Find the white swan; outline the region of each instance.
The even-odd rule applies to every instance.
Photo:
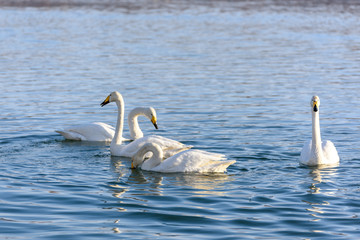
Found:
[[[56,130],[55,132],[59,133],[66,139],[70,140],[93,141],[99,141],[110,142],[113,138],[115,133],[115,129],[111,126],[105,123],[99,122],[95,122],[93,123],[83,124],[70,127],[63,130]],[[156,119],[156,112],[154,108],[150,107],[137,107],[130,111],[128,115],[128,122],[130,133],[130,140],[134,140],[143,137],[143,133],[140,128],[138,122],[138,116],[142,115],[148,118],[152,122],[156,129],[158,129]],[[122,141],[130,141],[127,139],[123,138]]]
[[[139,166],[144,170],[160,172],[195,172],[199,173],[210,172],[224,172],[229,165],[235,163],[235,160],[226,160],[225,156],[221,154],[212,153],[200,150],[191,149],[184,151],[178,153],[164,160],[163,150],[157,144],[151,143],[147,143],[141,147],[132,159],[132,163],[131,168],[135,168]],[[148,159],[145,159],[145,156],[149,151],[153,153],[152,157]]]
[[[191,148],[192,146],[185,145],[177,141],[173,140],[163,137],[155,135],[139,138],[130,143],[126,145],[121,145],[123,140],[122,138],[123,126],[124,107],[124,103],[121,93],[114,91],[102,102],[101,107],[111,102],[115,102],[117,104],[118,110],[117,124],[116,126],[114,138],[112,140],[110,145],[110,149],[111,155],[116,156],[132,157],[138,150],[141,147],[146,143],[150,142],[154,142],[159,145],[165,153],[164,155],[168,157],[173,155],[180,151],[182,151]],[[155,118],[156,123],[156,116],[153,115],[152,118]]]
[[[328,165],[335,165],[339,163],[339,156],[335,147],[333,143],[329,141],[322,142],[320,134],[319,108],[320,104],[320,100],[318,96],[313,96],[310,103],[311,107],[312,115],[312,140],[306,143],[305,144],[301,152],[300,160],[300,164],[311,166]]]

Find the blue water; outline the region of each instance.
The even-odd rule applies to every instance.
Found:
[[[80,1],[47,1],[45,5],[2,1],[0,9],[0,127],[0,239],[303,239],[360,239],[360,97],[360,7],[357,2],[322,1],[289,1],[286,5],[280,1],[143,1],[134,3],[109,1],[86,4]],[[162,135],[205,150],[221,153],[237,161],[223,174],[166,174],[130,169],[130,158],[110,157],[109,144],[66,141],[53,131],[75,124],[100,121],[116,125],[116,105],[111,103],[101,109],[100,104],[114,89],[121,92],[125,100],[126,115],[135,106],[152,106],[157,110],[159,130],[155,130],[147,120],[141,119],[140,123],[145,135],[154,134]],[[321,102],[320,118],[322,138],[332,140],[342,160],[339,166],[323,169],[300,167],[298,161],[304,142],[311,138],[311,117],[309,103],[313,94],[319,95]]]

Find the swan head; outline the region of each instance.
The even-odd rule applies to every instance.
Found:
[[[111,102],[120,101],[123,99],[121,94],[119,92],[115,91],[113,92],[109,95],[108,96],[104,101],[100,104],[102,107]]]
[[[154,155],[159,158],[162,159],[162,155],[160,154],[162,151],[161,147],[158,145],[154,143],[148,142],[149,143],[145,143],[135,154],[132,158],[131,167],[132,169],[136,168],[140,165],[146,160],[146,156],[148,152],[152,152],[154,157]]]
[[[145,114],[150,120],[153,124],[156,129],[158,129],[157,122],[157,118],[155,109],[151,107],[149,107],[148,109],[147,107]]]
[[[139,160],[139,158],[132,157],[131,168],[132,169],[134,169],[138,167],[143,161],[144,160]]]
[[[311,107],[313,112],[317,112],[319,111],[320,101],[319,97],[317,96],[313,96],[311,100],[310,105]]]

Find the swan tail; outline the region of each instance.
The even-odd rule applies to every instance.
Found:
[[[207,169],[205,168],[204,167],[202,171],[203,171],[215,173],[225,172],[228,167],[236,162],[235,160],[227,160],[225,161],[220,161],[212,162],[208,167],[207,165]]]

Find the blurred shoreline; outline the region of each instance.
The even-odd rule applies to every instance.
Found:
[[[349,11],[360,8],[360,1],[352,0],[347,1],[339,0],[309,0],[305,1],[301,0],[291,0],[287,1],[275,0],[256,0],[252,1],[248,0],[170,0],[140,0],[136,1],[128,0],[106,0],[102,1],[96,0],[0,0],[0,8],[5,7],[24,8],[28,7],[41,8],[83,8],[106,9],[122,9],[131,10],[172,8],[175,9],[186,9],[196,6],[211,7],[215,7],[234,10],[241,9],[248,9],[259,10],[274,7],[282,9],[286,9],[290,7],[310,8],[319,7],[325,7],[340,11]]]

